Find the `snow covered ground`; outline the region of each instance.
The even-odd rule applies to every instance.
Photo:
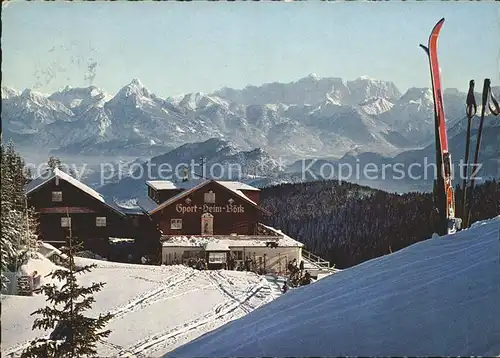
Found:
[[[121,356],[151,357],[160,356],[191,340],[232,320],[237,319],[279,296],[281,282],[251,273],[230,271],[200,271],[182,266],[152,266],[125,264],[79,258],[77,262],[82,264],[95,263],[99,266],[90,273],[80,276],[80,282],[84,285],[89,285],[93,282],[103,281],[107,282],[103,290],[95,295],[96,302],[90,314],[111,311],[115,316],[106,328],[113,330],[105,344],[99,345],[99,355],[108,357]],[[45,336],[43,331],[31,329],[34,317],[29,314],[38,308],[45,306],[45,296],[37,295],[32,297],[10,296],[2,296],[2,314],[1,318],[2,332],[2,357],[17,357],[29,341],[37,337]],[[44,274],[49,272],[51,263],[45,259],[30,263],[30,269],[44,268],[38,271]]]
[[[470,229],[451,235],[429,239],[389,255],[368,261],[306,286],[289,292],[269,304],[170,352],[165,356],[180,357],[213,356],[447,356],[500,356],[500,215],[494,219],[476,224]]]

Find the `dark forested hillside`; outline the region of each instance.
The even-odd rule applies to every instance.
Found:
[[[307,249],[329,260],[339,268],[345,268],[408,246],[431,237],[435,230],[436,217],[431,193],[410,193],[402,195],[393,194],[349,183],[340,183],[335,180],[292,184],[285,184],[263,189],[261,202],[263,207],[274,213],[268,223],[282,230],[305,244]],[[473,221],[487,219],[500,214],[500,185],[493,180],[475,188],[475,204],[473,212]],[[457,209],[461,207],[459,199],[462,194],[457,191]]]

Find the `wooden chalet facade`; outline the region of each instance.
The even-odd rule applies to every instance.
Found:
[[[291,260],[301,261],[303,257],[303,245],[280,231],[262,224],[264,216],[271,214],[260,206],[260,189],[238,182],[207,179],[187,179],[176,183],[168,181],[150,181],[146,183],[149,196],[138,200],[138,209],[128,209],[108,202],[96,191],[60,170],[54,169],[28,183],[25,188],[28,204],[35,209],[39,219],[39,239],[58,247],[66,242],[71,227],[73,238],[82,243],[85,249],[114,261],[140,262],[143,255],[153,259],[152,263],[174,264],[188,262],[195,257],[205,259],[209,267],[218,268],[226,267],[229,257],[233,263],[242,264],[250,258],[258,268],[273,272],[283,272]]]
[[[109,244],[110,238],[132,238],[140,222],[131,220],[116,206],[108,204],[99,193],[59,169],[49,171],[28,183],[25,188],[28,204],[38,213],[39,227],[39,238],[45,242],[60,246],[66,242],[71,227],[72,237],[83,243],[84,249],[106,257],[109,252]]]
[[[272,228],[262,224],[263,217],[271,214],[260,206],[260,189],[238,182],[207,179],[186,179],[177,183],[166,181],[150,181],[146,183],[148,190],[148,197],[139,201],[139,205],[160,231],[162,247],[162,264],[188,263],[194,259],[205,259],[209,268],[225,268],[231,257],[237,265],[241,265],[247,260],[251,260],[258,270],[264,269],[268,272],[281,272],[286,269],[288,260],[301,260],[303,244]]]
[[[260,190],[239,182],[194,179],[176,183],[165,181],[147,181],[148,191],[148,198],[139,202],[139,204],[164,235],[258,235],[258,223],[264,215],[270,214],[259,206]]]

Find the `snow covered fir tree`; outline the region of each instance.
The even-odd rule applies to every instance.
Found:
[[[27,202],[23,190],[29,174],[25,169],[25,165],[24,161],[16,151],[12,142],[10,142],[5,146],[2,141],[1,146],[1,248],[1,275],[2,293],[7,287],[9,280],[6,276],[6,272],[16,273],[21,266],[26,263],[37,244],[37,223],[36,216],[33,210],[27,206]]]
[[[85,316],[84,312],[90,309],[95,301],[93,295],[104,287],[105,283],[101,282],[93,284],[87,287],[80,286],[77,281],[77,275],[88,273],[97,265],[89,265],[77,266],[74,259],[76,250],[79,245],[72,236],[70,226],[67,245],[60,250],[67,256],[67,267],[54,270],[49,277],[55,281],[59,281],[62,285],[52,283],[42,286],[41,292],[47,296],[48,306],[35,311],[31,314],[43,316],[34,320],[33,329],[52,330],[49,337],[36,339],[30,345],[22,354],[21,358],[36,357],[50,358],[83,357],[97,356],[96,343],[109,336],[111,330],[103,330],[107,323],[112,317],[110,313],[100,315],[96,318]]]

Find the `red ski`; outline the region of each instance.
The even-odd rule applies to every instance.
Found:
[[[440,224],[439,234],[453,233],[457,230],[460,220],[455,219],[455,206],[454,193],[451,176],[451,156],[449,152],[442,93],[441,79],[437,53],[438,38],[445,20],[443,17],[434,27],[430,35],[428,42],[428,46],[420,45],[426,52],[429,58],[430,70],[434,102],[435,124],[436,156],[437,175],[436,186],[436,200],[437,208],[441,219]]]

